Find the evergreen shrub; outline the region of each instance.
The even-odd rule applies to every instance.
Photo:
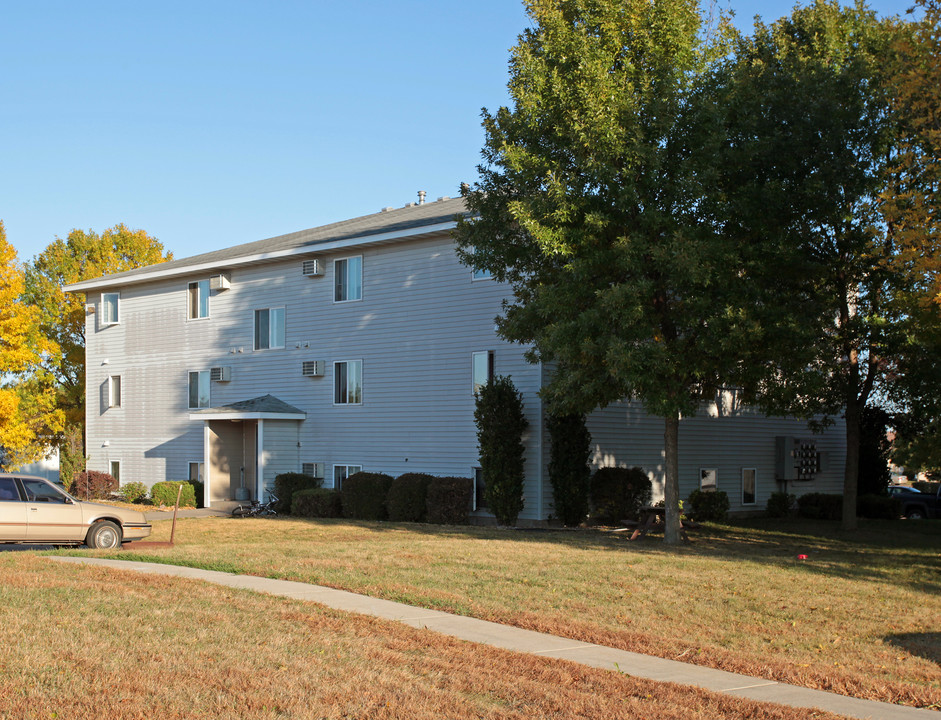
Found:
[[[342,509],[340,493],[336,490],[317,487],[298,490],[294,492],[292,497],[291,514],[301,517],[316,518],[337,518],[342,517]]]
[[[147,486],[141,482],[129,482],[121,485],[119,491],[124,500],[129,503],[135,503],[147,496],[148,492]]]
[[[696,521],[714,521],[719,522],[724,521],[727,517],[730,506],[728,495],[724,491],[718,490],[712,491],[694,490],[690,495],[688,500],[689,506],[689,512]]]
[[[802,517],[811,519],[838,520],[842,518],[842,506],[843,498],[842,494],[808,493],[797,498],[798,514]]]
[[[119,489],[119,483],[111,474],[92,470],[88,470],[76,474],[75,478],[71,484],[70,491],[76,498],[84,500],[101,499],[106,499]]]
[[[386,502],[389,521],[406,522],[424,522],[427,514],[427,497],[428,487],[433,478],[430,474],[419,473],[405,473],[395,478],[390,487]]]
[[[769,498],[766,507],[766,513],[768,517],[775,518],[779,518],[788,517],[791,513],[796,499],[796,495],[783,492],[773,492]]]
[[[548,415],[546,425],[550,439],[550,459],[548,467],[548,474],[553,490],[555,515],[566,527],[580,524],[588,513],[591,473],[588,463],[591,451],[591,436],[586,426],[584,414],[571,414],[569,415]]]
[[[273,508],[280,514],[293,514],[292,498],[295,492],[302,490],[321,488],[323,480],[309,475],[293,472],[278,474],[275,478],[274,495],[279,499]]]
[[[151,497],[154,505],[171,507],[176,505],[178,489],[182,485],[182,491],[180,494],[180,507],[196,507],[195,492],[193,485],[188,481],[161,481],[153,485],[151,489]]]
[[[524,485],[524,448],[522,436],[528,424],[523,413],[522,395],[516,388],[509,377],[496,376],[477,392],[474,417],[477,428],[480,465],[485,487],[484,492],[487,506],[496,517],[499,524],[506,526],[514,525],[524,505],[523,493]]]
[[[194,496],[197,508],[201,508],[204,507],[204,489],[205,487],[203,482],[198,480],[189,480],[188,482],[193,486]]]
[[[391,476],[381,473],[359,472],[348,477],[343,481],[340,493],[344,517],[365,520],[383,520],[387,519],[386,498],[393,480]]]
[[[455,477],[434,477],[429,484],[427,490],[426,511],[426,519],[427,523],[451,525],[467,524],[473,495],[474,482],[471,478]]]
[[[617,524],[626,519],[636,519],[639,515],[640,508],[650,503],[652,493],[652,488],[650,480],[642,469],[637,467],[629,468],[608,467],[597,469],[591,478],[590,488],[593,519],[602,522]]]

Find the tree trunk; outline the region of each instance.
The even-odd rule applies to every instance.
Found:
[[[858,527],[856,510],[859,462],[861,407],[855,399],[847,403],[845,414],[846,430],[846,451],[843,496],[842,521],[841,527],[845,530],[854,530]]]
[[[664,543],[673,545],[681,542],[680,528],[678,453],[678,439],[679,415],[675,414],[665,419],[664,445],[665,453],[665,464],[666,468],[664,493],[665,507],[665,526]]]

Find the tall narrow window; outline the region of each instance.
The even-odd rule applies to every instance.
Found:
[[[742,473],[742,504],[747,505],[756,504],[756,468],[743,468]]]
[[[210,371],[199,371],[189,372],[188,407],[191,409],[210,408]]]
[[[334,362],[335,392],[335,404],[362,404],[362,361],[358,360]]]
[[[482,351],[473,353],[472,360],[472,382],[473,392],[476,396],[481,387],[486,385],[494,378],[494,355],[492,351]]]
[[[267,309],[256,310],[254,314],[254,349],[284,348],[285,344],[285,308],[271,308]]]
[[[335,284],[335,302],[341,302],[362,299],[362,256],[354,256],[347,258],[339,259],[334,262]]]
[[[195,481],[202,482],[203,478],[203,472],[204,462],[189,462],[188,465],[189,469],[188,474],[188,479],[191,481]]]
[[[188,283],[188,315],[189,319],[196,319],[207,318],[209,315],[209,296],[210,292],[209,279]]]
[[[108,388],[108,407],[113,408],[121,407],[122,399],[121,376],[110,376]]]
[[[101,300],[101,321],[103,325],[110,325],[119,323],[119,293],[102,293]]]
[[[356,465],[334,465],[333,478],[334,488],[339,491],[342,487],[343,480],[356,473],[362,471],[362,466]]]
[[[120,461],[110,461],[110,473],[120,484],[121,476],[121,472]]]
[[[701,478],[700,487],[701,491],[711,492],[717,490],[717,469],[700,469]]]

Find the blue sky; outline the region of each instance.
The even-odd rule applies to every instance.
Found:
[[[529,20],[517,0],[406,2],[308,0],[113,2],[5,2],[0,18],[0,217],[23,262],[75,227],[101,231],[120,222],[158,237],[177,258],[366,214],[417,200],[417,190],[426,190],[429,198],[457,195],[460,182],[474,180],[482,141],[480,110],[506,104],[507,52]],[[788,13],[794,3],[731,1],[739,25],[748,28],[755,13],[769,21]],[[911,0],[880,0],[870,5],[883,15],[903,13]]]

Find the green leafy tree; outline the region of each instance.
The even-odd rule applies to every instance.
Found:
[[[25,267],[25,286],[22,297],[25,303],[37,309],[39,316],[39,330],[47,346],[40,363],[19,376],[18,387],[23,395],[34,397],[54,397],[54,403],[40,412],[37,421],[46,425],[45,438],[60,448],[64,468],[81,469],[84,451],[85,399],[85,299],[81,294],[63,292],[64,285],[173,259],[171,253],[165,253],[162,244],[142,230],[132,230],[121,223],[99,234],[93,231],[72,230],[65,240],[58,238]],[[67,469],[62,475],[69,478]]]
[[[896,20],[882,20],[862,5],[847,7],[821,0],[769,25],[757,24],[753,35],[739,43],[729,85],[736,111],[730,114],[731,151],[726,154],[728,171],[719,178],[740,218],[751,218],[758,225],[738,229],[777,235],[793,252],[778,259],[783,281],[766,286],[760,306],[769,310],[763,325],[769,327],[777,314],[782,325],[769,332],[759,352],[778,345],[770,362],[749,361],[751,367],[767,371],[753,398],[767,410],[810,417],[816,413],[843,413],[847,432],[843,500],[843,528],[855,529],[861,434],[864,408],[899,377],[900,362],[911,349],[914,311],[930,282],[911,254],[901,251],[898,225],[888,217],[886,198],[896,191],[899,174],[895,163],[904,131],[888,69],[897,66],[899,38],[910,36],[911,26]],[[756,167],[770,169],[763,186],[739,182],[733,175]],[[924,231],[919,241],[935,246]],[[753,212],[760,204],[768,208],[762,215]],[[777,165],[764,161],[772,157],[783,158]]]
[[[522,396],[508,377],[497,376],[480,388],[476,396],[475,417],[479,450],[479,460],[485,486],[486,503],[501,525],[513,526],[524,506],[524,455],[523,434],[528,424],[523,413]]]
[[[858,495],[871,494],[884,495],[891,480],[890,461],[891,442],[888,433],[893,418],[880,407],[868,406],[863,410],[860,425],[860,444],[858,486]]]
[[[586,418],[584,414],[556,415],[549,414],[545,420],[550,440],[550,457],[548,472],[553,491],[554,506],[556,515],[566,526],[579,525],[588,513],[591,472],[589,465],[591,450],[591,436],[586,425]]]
[[[724,26],[705,28],[696,3],[688,0],[606,2],[595,0],[533,0],[526,4],[532,23],[511,53],[509,89],[514,107],[482,114],[486,137],[479,183],[463,190],[473,218],[459,222],[457,236],[461,260],[511,284],[514,293],[497,325],[503,337],[530,345],[529,359],[553,363],[557,372],[542,393],[554,413],[584,413],[624,398],[640,398],[649,412],[664,419],[666,543],[680,542],[678,438],[680,418],[695,414],[704,398],[739,374],[742,349],[751,343],[749,284],[738,281],[758,244],[743,244],[724,231],[715,192],[715,157],[724,145],[724,117],[708,91],[709,66],[724,53]]]

